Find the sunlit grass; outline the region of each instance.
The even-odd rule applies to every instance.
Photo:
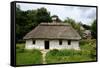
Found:
[[[95,47],[96,43],[95,40],[90,40],[86,41],[88,40],[84,41],[82,40],[80,44],[80,46],[81,50],[70,50],[66,49],[62,50],[64,49],[60,50],[55,49],[50,51],[46,54],[46,62],[49,63],[60,63],[63,62],[61,63],[66,62],[78,62],[91,61],[96,61],[96,48],[95,50],[96,46]]]
[[[47,53],[45,57],[46,61],[46,63],[56,63],[71,62],[76,62],[91,61],[96,61],[96,42],[97,41],[93,40],[88,41],[90,40],[86,41],[88,40],[84,41],[83,40],[80,42],[80,46],[81,50],[71,50],[69,49],[70,50],[66,49],[56,50],[58,49],[51,50],[48,52]],[[34,49],[30,50],[26,50],[25,48],[25,44],[24,43],[20,44],[22,43],[16,45],[16,64],[19,65],[23,65],[38,64],[43,64],[43,63],[42,52],[41,54],[40,50]]]
[[[42,53],[38,50],[35,49],[31,50],[25,50],[23,47],[24,43],[23,45],[21,44],[22,45],[21,47],[18,43],[17,46],[18,44],[16,51],[16,65],[24,65],[37,64],[42,64]]]

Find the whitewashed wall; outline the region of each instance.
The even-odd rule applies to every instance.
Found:
[[[80,50],[79,43],[79,41],[72,41],[72,48],[76,50]]]
[[[49,49],[74,49],[79,50],[80,49],[79,45],[79,41],[71,41],[71,45],[68,45],[68,41],[66,40],[62,40],[62,45],[59,45],[59,40],[49,40]],[[34,49],[32,48],[41,49],[45,49],[45,45],[44,42],[46,41],[42,40],[35,40],[35,44],[34,46],[32,42],[34,41],[30,40],[26,40],[26,44],[25,48],[28,49]]]
[[[71,45],[68,45],[68,41],[66,40],[62,40],[62,45],[59,45],[59,40],[50,40],[49,44],[50,42],[50,48],[48,49],[71,49],[80,50],[79,43],[79,41],[71,41]]]
[[[36,45],[33,47],[40,49],[44,49],[44,40],[36,40]]]
[[[32,48],[40,49],[44,49],[44,40],[35,40],[35,44],[34,45],[32,40],[26,40],[26,44],[25,48],[28,49],[34,49]]]
[[[33,49],[32,40],[26,40],[26,44],[25,48],[28,49]]]

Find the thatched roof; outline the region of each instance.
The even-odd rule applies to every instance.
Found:
[[[66,23],[42,23],[40,24],[34,29],[25,35],[24,39],[64,39],[77,40],[81,39],[80,35],[71,27],[72,26]]]

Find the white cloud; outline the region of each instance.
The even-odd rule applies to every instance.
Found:
[[[44,7],[52,14],[50,15],[54,15],[54,14],[58,15],[61,20],[63,20],[67,18],[68,17],[73,18],[71,19],[75,19],[75,21],[79,22],[80,21],[85,24],[89,24],[90,25],[94,18],[95,20],[96,18],[96,8],[94,7],[87,7],[73,6],[69,6],[55,5],[48,5],[40,4],[36,5],[38,4],[34,4],[20,3],[16,3],[20,5],[21,10],[25,10],[23,11],[35,9],[39,8]]]

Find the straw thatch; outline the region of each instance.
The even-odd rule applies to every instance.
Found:
[[[34,29],[25,35],[24,39],[65,39],[76,40],[80,40],[81,39],[80,35],[75,31],[77,30],[75,30],[71,27],[72,26],[66,23],[42,23],[40,24]]]

